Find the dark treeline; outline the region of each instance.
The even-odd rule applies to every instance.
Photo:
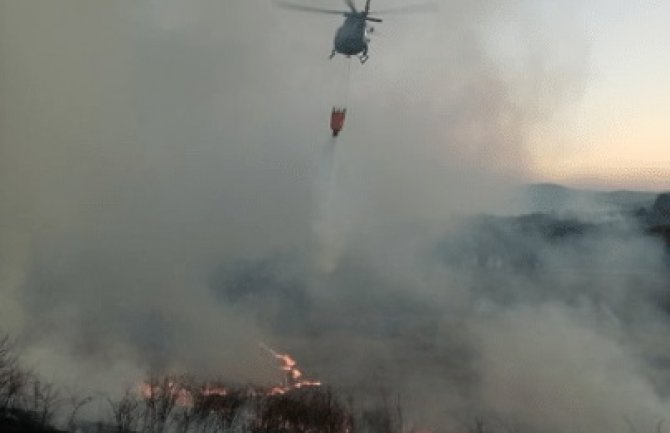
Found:
[[[170,375],[151,376],[144,383],[129,389],[119,398],[96,397],[103,400],[107,410],[100,420],[82,420],[79,416],[80,409],[94,401],[92,396],[68,396],[52,385],[41,380],[33,373],[22,368],[10,337],[3,334],[0,338],[0,430],[4,433],[44,433],[73,432],[92,433],[212,433],[225,432],[256,433],[349,433],[357,431],[376,433],[401,433],[402,419],[399,405],[392,406],[387,398],[373,408],[355,409],[351,399],[344,400],[328,387],[307,387],[274,394],[271,388],[225,384],[221,382],[203,382],[191,377]]]
[[[14,343],[8,335],[0,333],[0,425],[2,431],[10,433],[29,432],[49,432],[58,431],[51,426],[54,424],[57,407],[61,400],[60,394],[52,384],[43,381],[33,373],[21,367]]]

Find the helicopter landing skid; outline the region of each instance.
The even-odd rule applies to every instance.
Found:
[[[360,56],[359,59],[362,65],[363,64],[369,59],[369,56],[366,54],[364,54]]]

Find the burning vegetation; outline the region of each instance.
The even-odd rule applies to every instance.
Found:
[[[140,385],[139,393],[145,398],[150,398],[157,394],[168,394],[174,399],[176,404],[183,407],[193,407],[198,400],[210,398],[225,397],[231,394],[239,394],[241,390],[229,386],[222,382],[205,383],[194,386],[194,381],[175,378],[167,378],[162,380],[153,379]],[[248,386],[244,392],[250,396],[272,396],[283,395],[293,391],[305,388],[318,387],[322,385],[320,381],[303,379],[303,373],[298,369],[297,362],[290,355],[277,352],[263,343],[260,343],[260,347],[269,353],[280,362],[279,368],[284,374],[284,380],[279,384],[268,387]]]
[[[273,392],[273,387],[264,388],[217,383],[199,383],[195,379],[184,377],[164,376],[151,378],[142,387],[140,393],[128,392],[118,401],[108,401],[113,413],[114,423],[119,432],[141,432],[160,433],[170,431],[185,432],[225,432],[236,431],[254,433],[292,432],[299,433],[343,433],[351,431],[353,424],[353,416],[351,410],[337,398],[331,389],[324,387],[291,388],[281,393]]]
[[[40,433],[64,431],[55,429],[52,425],[59,424],[73,432],[161,433],[174,432],[182,433],[195,432],[201,433],[230,432],[261,433],[350,433],[354,427],[354,417],[351,407],[343,403],[330,388],[322,387],[320,381],[305,380],[296,362],[290,355],[277,352],[265,345],[260,346],[280,362],[279,368],[286,374],[281,384],[270,386],[236,385],[220,381],[202,381],[186,376],[170,375],[152,376],[135,389],[129,389],[118,399],[106,398],[110,415],[106,423],[78,423],[77,414],[80,409],[93,401],[93,397],[77,398],[66,398],[50,384],[42,382],[30,373],[21,368],[9,337],[5,336],[0,339],[0,431],[11,433]],[[57,420],[56,413],[66,413],[64,420]]]
[[[136,394],[129,392],[118,402],[109,402],[113,412],[115,423],[121,433],[136,431],[158,433],[175,430],[184,433],[191,431],[200,432],[217,432],[240,431],[255,433],[293,432],[298,433],[348,433],[354,424],[351,411],[338,400],[330,389],[321,387],[321,381],[305,380],[296,360],[288,354],[280,353],[261,342],[260,347],[279,362],[278,368],[285,374],[282,383],[271,386],[242,386],[219,381],[199,382],[195,379],[184,376],[155,376],[141,384]]]

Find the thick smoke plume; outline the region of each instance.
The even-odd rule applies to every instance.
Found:
[[[407,427],[461,432],[480,416],[496,428],[518,431],[648,431],[668,412],[667,255],[659,241],[642,232],[634,218],[581,206],[553,217],[488,217],[471,215],[516,215],[529,209],[516,192],[532,170],[526,142],[535,127],[574,100],[584,86],[588,47],[576,18],[565,13],[546,16],[526,1],[439,1],[440,12],[429,16],[387,16],[372,44],[369,63],[352,65],[346,128],[336,143],[326,141],[331,105],[341,103],[343,59],[326,60],[337,19],[286,12],[265,1],[182,0],[17,2],[0,0],[0,326],[18,337],[25,362],[51,381],[116,394],[148,372],[188,372],[243,382],[275,383],[280,373],[257,344],[260,340],[293,354],[309,374],[365,402],[385,393],[399,395]],[[515,42],[511,53],[494,43],[503,39]],[[394,6],[390,1],[376,0],[372,6]]]

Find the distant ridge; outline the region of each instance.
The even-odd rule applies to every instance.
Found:
[[[633,210],[639,208],[646,208],[651,207],[658,196],[657,192],[625,190],[603,191],[573,188],[551,183],[539,183],[528,185],[524,194],[529,207],[534,211],[544,212],[559,211],[568,211],[574,209],[592,208],[601,210],[609,208],[621,210]]]

